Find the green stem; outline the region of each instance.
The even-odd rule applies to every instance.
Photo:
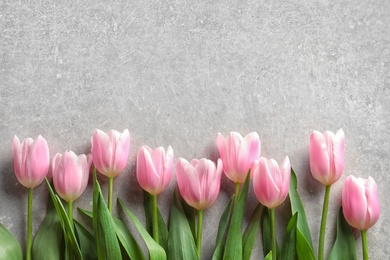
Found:
[[[362,242],[363,254],[363,258],[364,260],[368,260],[368,245],[367,241],[366,230],[362,230],[361,232]]]
[[[324,199],[322,215],[320,231],[319,243],[318,250],[318,260],[323,260],[324,258],[324,250],[325,234],[327,218],[328,209],[329,201],[330,189],[331,185],[327,185],[326,187]]]
[[[112,202],[113,186],[113,177],[108,177],[109,181],[108,199],[108,208],[111,215],[112,215]]]
[[[70,224],[72,230],[73,228],[73,202],[71,201],[69,202],[68,203],[67,207],[68,213],[68,217]],[[67,243],[67,248],[69,259],[73,260],[73,254],[72,249],[70,243]]]
[[[271,236],[272,254],[272,259],[275,260],[276,260],[277,255],[276,239],[276,231],[275,214],[275,208],[271,208],[270,210],[269,208],[271,220]]]
[[[200,260],[201,256],[201,250],[202,238],[202,234],[203,216],[203,210],[198,210],[198,218],[197,235],[197,240],[196,244],[197,248],[197,252]]]
[[[152,195],[152,221],[153,237],[156,242],[159,243],[159,238],[158,225],[158,221],[157,208],[158,210],[157,203],[157,195]]]
[[[235,189],[234,204],[235,204],[236,200],[237,202],[239,191],[240,193],[240,185],[242,184],[238,183],[235,183]]]
[[[32,241],[32,202],[33,192],[33,188],[29,188],[28,193],[28,210],[27,229],[27,239],[26,258],[27,260],[31,260]]]

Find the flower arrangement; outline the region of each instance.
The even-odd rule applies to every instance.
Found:
[[[153,149],[144,145],[137,152],[136,178],[144,191],[144,203],[146,222],[145,228],[119,197],[117,203],[142,237],[147,248],[148,258],[123,220],[112,214],[113,198],[113,179],[124,170],[128,160],[130,145],[130,135],[127,129],[121,133],[112,129],[107,133],[96,129],[92,135],[91,155],[77,155],[71,151],[55,155],[51,164],[54,186],[45,178],[49,170],[50,159],[47,141],[41,135],[35,140],[28,138],[22,142],[15,136],[12,144],[15,174],[19,182],[28,189],[27,241],[24,253],[26,259],[201,259],[203,212],[212,206],[218,196],[221,184],[222,172],[235,184],[235,190],[220,220],[212,259],[250,259],[258,231],[261,226],[264,259],[323,259],[330,189],[341,178],[344,167],[344,132],[340,129],[337,133],[313,131],[310,137],[310,166],[313,177],[326,186],[325,190],[317,258],[313,248],[312,240],[303,205],[297,191],[297,179],[287,155],[280,165],[275,160],[260,157],[261,144],[258,133],[253,132],[244,137],[233,131],[225,138],[221,133],[217,133],[216,142],[221,158],[214,162],[205,158],[189,160],[178,158],[174,167],[174,155],[172,147]],[[361,231],[363,258],[368,259],[366,231],[377,222],[380,214],[377,186],[372,178],[365,179],[348,176],[345,181],[342,192],[342,204],[337,221],[337,236],[328,259],[357,259],[355,240],[351,227]],[[50,194],[46,214],[34,239],[32,235],[32,207],[33,189],[45,180]],[[23,259],[22,249],[18,241],[4,226],[0,224],[0,259]],[[92,209],[77,209],[85,217],[83,222],[73,218],[73,202],[82,195],[87,185],[91,167],[93,171],[93,188]],[[156,197],[164,192],[170,183],[174,168],[176,173],[177,185],[172,201],[168,226],[161,215]],[[276,234],[275,208],[283,203],[288,195],[291,208],[291,217],[285,230],[282,244],[278,245]],[[245,230],[243,230],[243,221],[249,185],[253,185],[255,195],[259,202]],[[108,176],[109,188],[107,202],[103,197],[97,177],[97,173]]]

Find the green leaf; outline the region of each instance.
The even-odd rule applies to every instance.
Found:
[[[23,255],[21,247],[18,241],[12,233],[5,227],[0,223],[0,259],[21,260],[23,259]]]
[[[298,212],[297,227],[297,251],[299,259],[315,259],[314,253],[310,231],[305,212],[303,204],[297,191],[297,178],[295,172],[291,167],[291,173],[289,193],[292,215]]]
[[[95,239],[87,229],[80,223],[76,220],[72,220],[74,221],[75,231],[76,236],[80,246],[81,252],[83,256],[84,259],[98,259],[97,256],[97,251],[96,246]]]
[[[262,235],[263,251],[263,255],[265,258],[272,249],[271,232],[271,221],[268,210],[264,210],[262,213]]]
[[[216,242],[216,246],[212,259],[215,260],[220,260],[223,258],[224,248],[224,244],[230,220],[232,208],[234,198],[234,194],[229,202],[229,203],[226,208],[221,217],[219,224]]]
[[[33,243],[32,254],[34,259],[50,260],[55,259],[60,259],[64,255],[65,245],[63,232],[61,224],[52,200],[49,196],[48,198],[47,205],[46,214],[42,222],[36,235]]]
[[[264,260],[272,260],[272,250],[265,256]]]
[[[146,258],[140,247],[134,237],[131,233],[127,228],[124,222],[117,218],[114,218],[114,219],[116,226],[115,230],[118,238],[120,242],[126,253],[130,259],[139,260],[147,259]]]
[[[286,228],[283,241],[280,258],[286,260],[293,260],[297,259],[296,244],[296,233],[297,219],[298,213],[295,213],[291,218]]]
[[[61,224],[63,232],[68,240],[64,242],[66,243],[69,242],[72,248],[74,255],[77,259],[83,259],[80,248],[77,242],[73,228],[70,222],[66,212],[62,204],[61,200],[54,192],[47,178],[45,178],[46,183],[48,187],[50,195],[54,205]]]
[[[145,228],[143,227],[141,223],[136,217],[124,204],[120,198],[118,198],[118,201],[122,208],[129,217],[131,220],[135,225],[140,234],[144,240],[149,252],[149,257],[151,260],[158,259],[158,260],[162,259],[166,259],[166,254],[163,248],[157,243],[154,240],[149,234]]]
[[[116,226],[115,230],[120,243],[128,257],[131,259],[145,259],[145,256],[137,242],[134,237],[128,229],[123,221],[115,217],[113,217]],[[78,211],[89,218],[92,219],[92,212],[79,208],[78,207]]]
[[[350,259],[352,260],[357,259],[356,247],[356,243],[352,231],[343,214],[341,206],[339,212],[337,219],[337,233],[336,240],[331,251],[329,256],[329,260],[346,259]]]
[[[251,256],[254,243],[260,225],[260,221],[263,209],[263,206],[259,203],[256,207],[253,213],[249,223],[244,233],[243,238],[243,259],[245,260],[249,260]]]
[[[196,250],[195,241],[192,235],[191,230],[184,211],[182,206],[180,202],[180,198],[177,190],[175,190],[173,198],[173,202],[171,207],[170,216],[169,230],[168,245],[168,253],[169,259],[179,259],[177,260],[186,259],[190,260],[192,259],[196,260],[199,259],[198,255]]]
[[[262,225],[262,232],[263,252],[263,256],[266,257],[272,250],[272,243],[271,236],[272,238],[271,224],[271,220],[270,213],[268,208],[265,209],[267,210],[263,210],[261,219]],[[280,254],[280,250],[277,240],[276,242],[277,252],[274,252],[279,256]]]
[[[179,199],[180,197],[180,202],[182,206],[184,211],[189,225],[191,230],[194,241],[196,241],[196,216],[197,210],[188,205],[182,197],[180,193],[178,193]]]
[[[146,219],[146,228],[150,235],[152,236],[152,220],[153,210],[152,195],[145,191],[143,191],[144,197],[144,207]],[[167,249],[168,233],[168,229],[166,224],[164,220],[158,207],[157,208],[157,215],[158,227],[159,239],[159,243],[166,251]]]
[[[242,227],[243,219],[245,211],[246,201],[248,191],[250,176],[250,172],[248,172],[246,179],[241,191],[238,196],[233,206],[233,210],[230,224],[227,236],[226,241],[223,259],[233,259],[238,260],[242,259],[243,250],[242,239]]]
[[[94,171],[93,201],[93,225],[96,242],[97,245],[98,259],[122,259],[121,250],[116,235],[115,228],[115,224],[113,219],[103,198],[100,187],[96,177],[96,171]]]

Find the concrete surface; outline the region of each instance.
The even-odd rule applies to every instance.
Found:
[[[324,188],[311,177],[309,169],[309,135],[313,129],[322,131],[344,129],[346,136],[345,171],[341,180],[332,187],[326,246],[327,254],[334,239],[335,216],[340,205],[340,196],[343,180],[350,174],[363,177],[372,176],[378,183],[382,213],[378,222],[368,233],[370,259],[386,259],[390,254],[388,239],[390,232],[389,215],[390,157],[390,1],[383,0],[341,1],[316,0],[268,1],[155,1],[5,1],[1,3],[0,24],[0,93],[0,170],[0,221],[14,233],[24,246],[25,240],[27,191],[14,177],[11,144],[14,134],[21,139],[42,134],[49,143],[51,155],[71,148],[77,153],[89,152],[91,134],[95,128],[130,130],[132,141],[129,163],[124,173],[115,180],[115,195],[124,199],[140,219],[144,219],[141,203],[141,190],[135,178],[135,155],[141,145],[173,147],[176,157],[193,158],[207,157],[215,160],[218,156],[215,141],[216,132],[227,133],[233,129],[244,135],[252,131],[258,131],[262,142],[262,155],[280,161],[288,154],[299,179],[299,191],[305,204],[316,252],[319,233],[319,224]],[[203,259],[209,259],[213,248],[220,215],[234,189],[224,176],[223,186],[216,204],[205,212]],[[34,192],[34,233],[44,215],[47,188],[42,184]],[[166,219],[172,191],[176,184],[173,180],[169,190],[158,198]],[[91,208],[91,189],[90,185],[84,196],[75,202],[76,206]],[[286,204],[279,209],[279,229],[284,228],[288,209]],[[248,202],[248,217],[256,202],[252,190]],[[260,242],[256,243],[254,258],[261,256]],[[356,233],[359,258],[361,254],[360,234]],[[104,193],[107,187],[107,181],[101,177]]]

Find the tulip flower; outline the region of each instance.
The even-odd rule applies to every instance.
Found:
[[[240,186],[240,184],[244,182],[248,173],[251,168],[254,161],[260,158],[260,142],[259,135],[255,132],[250,133],[243,138],[239,133],[235,132],[230,132],[226,139],[225,139],[221,133],[217,133],[216,142],[220,155],[221,159],[223,163],[223,169],[226,176],[236,184],[236,194],[237,196]]]
[[[113,178],[123,171],[127,164],[128,160],[130,144],[130,135],[129,130],[125,129],[122,134],[115,130],[111,130],[107,133],[105,133],[99,129],[95,129],[92,138],[91,143],[91,150],[92,154],[93,162],[97,170],[102,174],[108,177],[109,181],[108,206],[110,213],[112,213],[112,200]]]
[[[52,168],[53,180],[55,189],[61,198],[70,203],[77,199],[84,191],[87,185],[89,176],[89,172],[92,161],[92,157],[90,153],[89,155],[82,154],[78,156],[72,151],[66,151],[63,155],[58,153],[54,156],[52,164]]]
[[[30,138],[24,139],[22,143],[20,143],[19,139],[14,135],[12,147],[14,158],[14,166],[15,174],[18,180],[21,184],[27,188],[33,188],[37,186],[42,183],[48,172],[49,167],[50,163],[50,159],[48,146],[46,141],[43,137],[39,135],[36,140]]]
[[[14,161],[14,169],[16,177],[21,184],[29,189],[28,196],[28,204],[27,237],[26,258],[27,260],[31,259],[32,239],[32,198],[33,188],[41,184],[48,172],[50,161],[49,151],[47,143],[43,137],[39,135],[35,140],[28,138],[21,143],[19,139],[14,135],[12,146]]]
[[[327,186],[326,187],[323,207],[320,233],[318,255],[318,260],[324,260],[324,248],[326,221],[329,201],[330,189],[331,185],[341,178],[344,167],[344,150],[345,136],[343,130],[341,129],[335,134],[329,131],[323,133],[323,134],[317,131],[313,131],[310,137],[310,167],[313,177],[322,183]]]
[[[220,183],[222,172],[222,162],[219,158],[216,166],[212,161],[203,158],[199,160],[193,159],[190,163],[184,159],[180,158],[176,166],[177,181],[181,196],[190,206],[198,210],[198,216],[197,239],[196,243],[198,255],[200,256],[201,248],[203,214],[203,210],[211,206],[215,202],[220,190]]]
[[[253,168],[253,187],[256,196],[261,203],[269,209],[271,220],[271,232],[272,256],[274,260],[276,259],[276,235],[275,212],[275,208],[281,204],[286,199],[289,189],[290,184],[291,168],[289,158],[286,156],[280,167],[276,161],[272,159],[268,160],[262,156],[259,161],[255,161]]]
[[[276,161],[272,159],[268,160],[262,156],[259,161],[255,162],[253,169],[253,183],[254,191],[258,199],[262,204],[268,208],[275,208],[281,204],[284,201],[288,194],[290,182],[291,168],[289,158],[286,156],[282,163],[280,167]]]
[[[136,173],[137,179],[141,187],[150,194],[152,195],[153,212],[152,219],[153,233],[153,237],[157,243],[159,242],[158,229],[158,223],[157,214],[158,210],[157,201],[157,195],[167,189],[170,182],[173,164],[174,155],[171,146],[168,147],[166,155],[163,147],[159,147],[154,150],[144,145],[139,150],[137,154],[137,164]]]
[[[145,190],[152,195],[157,195],[167,189],[170,182],[173,164],[174,155],[171,146],[168,147],[166,155],[163,147],[159,147],[154,150],[144,145],[139,150],[137,154],[137,170],[136,168],[137,179],[141,187]]]
[[[367,179],[357,178],[351,175],[345,180],[342,192],[342,201],[343,213],[349,225],[361,231],[363,252],[364,259],[368,259],[368,248],[366,235],[366,231],[376,223],[379,218],[380,210],[378,197],[377,184],[371,176]]]

